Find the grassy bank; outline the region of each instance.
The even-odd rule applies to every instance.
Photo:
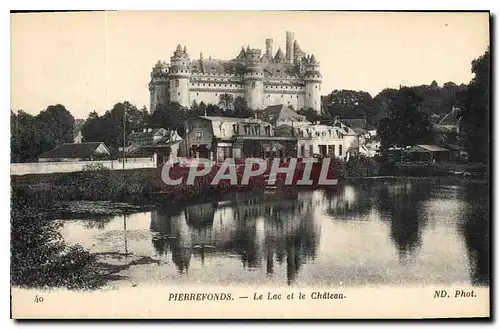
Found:
[[[97,260],[96,256],[88,252],[78,245],[67,245],[63,240],[62,236],[58,230],[58,224],[43,213],[38,211],[29,199],[13,198],[11,205],[11,282],[13,286],[33,288],[44,288],[61,287],[78,290],[97,289],[113,278],[110,272],[105,270]]]
[[[450,176],[468,178],[483,178],[487,176],[487,168],[484,164],[468,163],[463,163],[445,162],[439,163],[417,162],[408,162],[406,163],[397,163],[392,166],[392,173],[396,176],[409,176],[420,177],[424,176],[429,177],[445,177]]]
[[[215,185],[211,184],[218,171],[219,166],[213,166],[208,174],[195,179],[193,184],[168,185],[161,179],[161,169],[153,168],[125,170],[111,170],[103,168],[94,168],[80,172],[16,176],[11,177],[12,194],[14,198],[30,199],[32,204],[39,207],[50,208],[58,201],[103,201],[110,200],[144,204],[165,201],[176,203],[192,200],[218,198],[227,193],[250,191],[257,189],[263,189],[266,184],[266,177],[262,175],[250,178],[248,184],[231,185],[228,179],[223,179]],[[170,178],[174,180],[180,178],[186,181],[190,168],[180,167],[175,167],[170,170]],[[333,162],[328,178],[343,178],[343,166],[339,163]],[[241,182],[244,169],[240,168],[236,171],[237,181]],[[318,170],[313,172],[313,180],[317,180]],[[276,185],[280,184],[280,175]],[[295,176],[302,176],[301,172]]]

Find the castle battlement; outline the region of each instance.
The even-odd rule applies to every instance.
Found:
[[[224,93],[230,93],[234,98],[243,97],[251,108],[258,110],[271,105],[291,105],[297,110],[304,108],[312,108],[318,112],[320,111],[320,95],[322,78],[319,68],[319,63],[313,54],[307,55],[300,47],[293,33],[286,32],[286,48],[284,53],[280,48],[273,54],[273,39],[265,39],[265,51],[247,46],[242,48],[234,59],[222,60],[209,58],[205,59],[201,52],[198,59],[191,59],[185,46],[178,45],[170,58],[170,62],[158,61],[152,70],[149,87],[150,95],[150,109],[152,113],[160,103],[176,102],[188,108],[193,102],[209,104],[218,104],[220,95]]]

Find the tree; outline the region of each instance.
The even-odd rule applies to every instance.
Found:
[[[416,94],[412,88],[402,87],[396,93],[392,93],[386,100],[387,110],[387,117],[380,120],[377,129],[377,134],[381,139],[381,147],[382,153],[392,146],[401,147],[414,145],[430,141],[432,137],[431,132],[431,124],[428,115],[421,111],[420,108],[422,102],[422,98]]]
[[[249,108],[248,104],[245,98],[244,98],[240,96],[236,97],[233,103],[233,107],[234,107],[232,115],[235,117],[240,118],[247,118],[252,117],[254,116],[254,112],[253,110]]]
[[[301,108],[297,113],[305,116],[307,120],[314,123],[314,122],[329,121],[329,123],[332,119],[332,117],[328,115],[322,115],[317,113],[314,109],[309,107],[310,108]]]
[[[145,106],[139,110],[138,108],[127,101],[116,103],[111,110],[106,111],[104,115],[100,116],[95,112],[91,112],[82,128],[82,134],[85,142],[103,142],[107,145],[115,148],[122,147],[124,142],[123,135],[125,125],[125,135],[127,136],[133,131],[139,131],[146,127],[150,121],[148,112]]]
[[[154,127],[177,130],[178,133],[182,136],[184,132],[183,129],[183,124],[187,118],[187,110],[178,103],[176,102],[172,102],[167,104],[159,104],[156,109],[154,113],[149,117],[149,125]]]
[[[224,93],[219,95],[219,105],[226,111],[230,110],[232,108],[233,104],[234,98],[232,94]]]
[[[35,118],[36,121],[35,126],[35,130],[43,134],[38,136],[37,137],[40,149],[40,153],[50,150],[64,143],[69,143],[73,142],[74,126],[75,119],[68,110],[61,104],[47,106],[46,110],[40,112]]]
[[[465,90],[461,93],[459,97],[462,109],[460,114],[461,118],[460,126],[466,136],[466,145],[469,155],[469,160],[474,162],[487,163],[489,159],[489,130],[490,108],[489,90],[490,88],[490,49],[488,48],[486,52],[478,58],[472,61],[472,71],[475,75]]]
[[[372,123],[378,123],[379,120],[388,116],[391,99],[397,97],[399,91],[397,89],[387,88],[379,93],[373,100],[373,105],[374,109],[373,114]]]
[[[74,124],[75,120],[71,114],[63,105],[58,104],[48,106],[45,110],[40,112],[36,117],[19,110],[17,114],[11,111],[11,161],[16,162],[23,162],[35,160],[37,156],[44,152],[48,151],[64,143],[72,143],[74,135]]]
[[[35,117],[21,110],[16,113],[12,111],[10,116],[11,132],[11,162],[24,162],[33,160],[38,154],[38,147],[35,143]]]
[[[89,115],[82,127],[81,130],[84,142],[100,142],[106,140],[107,133],[104,129],[104,122],[105,118],[101,119],[96,111],[92,111]]]
[[[334,90],[332,93],[322,98],[322,106],[325,112],[333,117],[337,117],[348,119],[366,119],[370,123],[374,122],[373,105],[373,100],[370,94],[364,91],[344,90]]]

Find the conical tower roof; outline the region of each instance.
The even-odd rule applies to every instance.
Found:
[[[238,56],[237,55],[237,59],[245,59],[246,57],[246,53],[244,47],[242,47],[240,52]]]
[[[303,51],[301,49],[297,40],[295,40],[294,43],[294,53],[303,53]]]
[[[282,48],[279,48],[275,55],[274,60],[279,62],[282,61],[286,60],[286,58],[282,50],[280,49]]]

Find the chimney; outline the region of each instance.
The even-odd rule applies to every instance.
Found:
[[[292,64],[293,64],[294,60],[294,47],[295,35],[291,32],[287,31],[286,34],[286,62]]]
[[[272,49],[273,43],[273,39],[268,38],[268,39],[265,40],[266,44],[266,56],[268,59],[272,59],[273,54]]]

